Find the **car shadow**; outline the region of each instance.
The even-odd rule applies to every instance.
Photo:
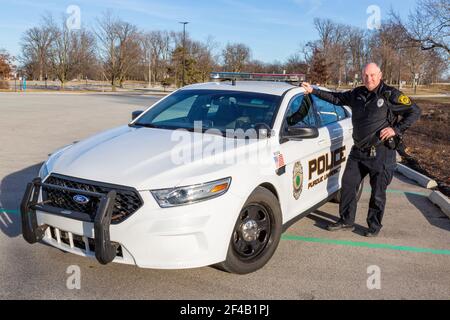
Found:
[[[7,237],[14,238],[20,236],[22,233],[21,226],[20,205],[27,183],[31,182],[32,179],[38,176],[38,172],[43,163],[39,163],[8,175],[1,180],[0,185],[0,229]]]
[[[329,231],[325,228],[331,223],[337,222],[340,218],[325,212],[324,212],[320,210],[315,210],[315,211],[307,216],[307,217],[315,222],[314,226],[327,231]],[[355,229],[353,233],[363,236],[367,228],[364,227],[358,224],[355,224]]]
[[[409,202],[417,208],[431,225],[450,232],[450,219],[438,208],[434,204],[429,201],[427,197],[411,193],[405,192],[405,195]]]

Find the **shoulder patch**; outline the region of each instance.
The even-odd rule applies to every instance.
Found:
[[[411,105],[411,101],[409,97],[403,94],[401,94],[398,99],[398,103],[409,106]]]

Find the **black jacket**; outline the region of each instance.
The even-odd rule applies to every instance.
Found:
[[[397,135],[401,136],[405,130],[409,128],[412,124],[420,118],[421,112],[420,108],[405,95],[400,91],[393,87],[387,85],[382,81],[379,86],[373,91],[369,91],[366,87],[362,86],[346,92],[331,92],[320,90],[315,88],[312,93],[322,99],[336,105],[344,105],[349,106],[352,110],[353,136],[355,143],[361,147],[367,147],[371,145],[373,140],[367,137],[375,135],[377,139],[381,130],[386,127],[392,127]]]

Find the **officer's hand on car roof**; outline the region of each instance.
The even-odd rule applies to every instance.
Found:
[[[302,82],[302,88],[304,88],[306,92],[306,94],[309,94],[313,92],[313,87],[307,82]]]

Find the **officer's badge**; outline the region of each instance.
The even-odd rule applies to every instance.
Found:
[[[381,108],[384,104],[384,99],[380,98],[379,100],[378,98],[377,104],[378,108]]]
[[[303,179],[303,170],[302,166],[300,162],[296,162],[293,169],[293,195],[296,200],[298,200],[302,191]]]
[[[403,94],[399,96],[398,101],[401,104],[409,106],[411,105],[411,101],[409,97]]]

